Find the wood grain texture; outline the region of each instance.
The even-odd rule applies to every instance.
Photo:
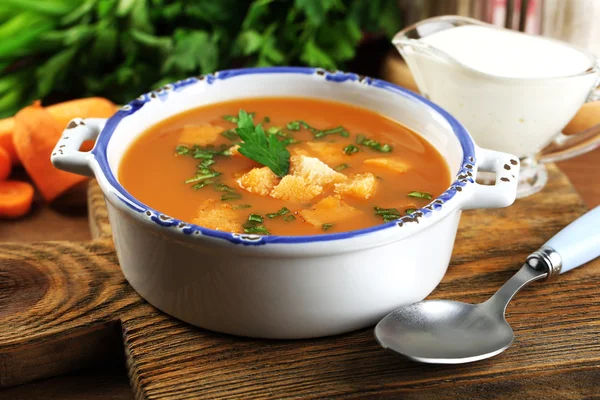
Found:
[[[83,243],[0,244],[0,385],[5,387],[78,368],[111,351],[101,343],[116,338],[120,327],[131,384],[137,399],[232,398],[435,398],[438,393],[493,398],[497,390],[508,390],[516,397],[525,382],[540,382],[539,391],[548,383],[561,382],[562,395],[554,398],[580,398],[595,394],[600,364],[600,301],[597,288],[600,283],[600,262],[596,261],[587,266],[564,275],[554,282],[534,284],[519,294],[508,309],[508,319],[517,334],[516,342],[508,351],[492,359],[462,366],[432,366],[413,363],[379,348],[372,337],[372,329],[318,340],[286,341],[252,340],[217,334],[188,326],[157,311],[140,299],[127,285],[118,268],[106,225],[97,228],[96,241]],[[475,302],[485,299],[518,269],[527,255],[555,233],[585,211],[585,206],[566,178],[554,166],[550,166],[550,181],[545,190],[506,209],[463,212],[450,270],[430,298],[447,298]],[[102,194],[91,187],[90,210],[101,215]],[[575,377],[586,382],[580,386],[564,386]],[[537,394],[535,385],[529,385],[528,393]],[[95,217],[91,221],[105,222],[105,218]]]

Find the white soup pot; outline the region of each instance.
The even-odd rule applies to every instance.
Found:
[[[426,99],[390,83],[347,73],[325,71],[320,69],[281,67],[222,71],[214,74],[186,79],[141,96],[124,106],[109,119],[76,119],[70,122],[53,152],[52,163],[61,170],[96,177],[105,196],[119,263],[128,282],[147,301],[164,312],[196,326],[225,333],[262,338],[308,338],[343,333],[372,325],[396,307],[422,300],[439,284],[448,267],[462,209],[506,207],[514,202],[519,168],[518,159],[514,156],[477,147],[464,127],[446,112]],[[366,108],[396,120],[424,137],[442,154],[455,179],[445,192],[417,211],[398,220],[356,231],[308,236],[255,236],[216,231],[175,219],[142,203],[126,191],[117,178],[122,157],[138,136],[155,124],[190,109],[235,99],[272,96],[304,97],[333,100]],[[495,185],[481,185],[475,182],[478,170],[496,173]],[[91,152],[78,151],[82,141],[93,139],[97,142]]]

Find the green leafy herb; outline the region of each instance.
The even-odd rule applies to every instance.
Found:
[[[281,208],[281,209],[274,213],[270,213],[266,214],[267,217],[271,219],[274,218],[288,214],[291,211],[285,207]]]
[[[399,219],[402,216],[399,211],[395,208],[391,208],[387,209],[376,206],[373,207],[375,214],[383,218],[384,222],[388,222]]]
[[[385,34],[388,39],[401,28],[404,22],[398,0],[353,1],[349,0],[297,0],[293,1],[251,0],[190,1],[178,0],[6,0],[0,2],[0,82],[9,80],[13,74],[22,72],[36,79],[22,80],[9,91],[0,91],[0,117],[8,116],[46,94],[42,104],[61,98],[79,98],[91,95],[106,97],[118,104],[123,104],[150,88],[158,88],[167,83],[188,77],[236,67],[260,67],[278,65],[301,65],[331,69],[344,69],[355,56],[365,32],[375,35]]]
[[[359,148],[356,146],[352,144],[350,144],[343,148],[343,150],[344,154],[349,155],[353,154],[359,151]]]
[[[261,223],[263,222],[263,218],[262,215],[254,213],[253,213],[248,216],[248,221],[253,222]]]
[[[192,178],[185,180],[184,183],[188,184],[192,183],[196,183],[207,179],[216,177],[220,175],[220,173],[215,171],[211,171],[213,172],[202,173],[204,174],[198,174]]]
[[[226,121],[236,124],[238,123],[238,118],[234,116],[230,115],[224,115],[223,118]]]
[[[239,136],[237,134],[234,129],[229,129],[222,132],[221,135],[232,141],[239,140]]]
[[[413,191],[407,194],[408,197],[419,198],[429,200],[431,200],[433,197],[430,193],[426,192],[417,191]]]
[[[291,215],[288,215],[283,218],[284,220],[285,221],[289,221],[287,222],[295,220],[296,218],[293,214],[289,214]]]
[[[206,179],[196,184],[192,185],[192,189],[194,190],[198,190],[208,185],[210,185],[214,183],[214,180],[210,179]]]
[[[231,208],[234,210],[245,209],[253,207],[249,204],[238,204],[240,205],[235,205]]]
[[[274,126],[270,126],[272,127],[267,128],[266,133],[269,135],[274,134],[276,135],[281,133],[281,127]]]
[[[298,131],[300,128],[300,123],[297,121],[291,121],[293,122],[289,122],[286,126],[288,130],[293,131]]]
[[[282,177],[288,173],[289,167],[290,154],[285,145],[273,134],[267,136],[263,129],[261,124],[255,125],[250,114],[240,109],[238,119],[238,128],[235,130],[243,141],[240,146],[239,151],[242,155],[270,168],[277,176]]]
[[[391,145],[387,144],[383,144],[383,145],[379,142],[372,139],[368,139],[365,135],[359,134],[356,137],[356,143],[370,148],[379,152],[385,152],[383,153],[391,152],[393,149]]]
[[[190,150],[191,151],[189,147],[184,145],[181,145],[176,147],[176,154],[179,155],[186,155],[190,154]]]
[[[291,144],[295,144],[300,143],[300,141],[294,138],[290,137],[288,137],[281,141],[285,146],[287,146]]]
[[[219,147],[211,146],[202,147],[195,145],[191,147],[182,145],[176,147],[176,155],[190,156],[196,159],[200,160],[196,167],[196,174],[183,182],[187,184],[194,184],[192,187],[193,190],[198,190],[208,185],[215,183],[214,177],[215,178],[221,175],[221,173],[213,169],[211,165],[215,164],[214,156],[221,155],[226,156],[231,154],[229,149],[231,145],[223,145]],[[217,191],[219,187],[217,184]]]
[[[413,208],[407,208],[409,209],[405,209],[405,213],[409,215],[414,213],[417,210]]]
[[[332,128],[330,129],[317,131],[314,135],[315,138],[320,138],[331,135],[340,133],[339,134],[344,137],[348,137],[349,135],[345,128],[341,126],[337,126],[339,127]]]
[[[236,190],[225,184],[220,183],[214,186],[219,191],[231,193],[236,193]]]
[[[249,215],[247,222],[242,225],[245,233],[254,234],[264,234],[268,236],[269,232],[263,224],[263,217],[259,214],[253,213]]]
[[[334,224],[330,223],[324,223],[322,226],[322,230],[325,231],[329,230]]]
[[[241,194],[237,193],[233,192],[235,193],[226,193],[220,196],[220,200],[223,201],[236,200],[241,198],[242,196]]]
[[[341,164],[335,167],[334,169],[339,172],[340,171],[341,171],[350,167],[349,165],[344,163],[345,164]]]
[[[266,116],[263,118],[263,123],[270,123],[271,119],[270,121],[270,117]]]

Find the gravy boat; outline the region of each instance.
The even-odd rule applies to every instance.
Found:
[[[444,16],[423,20],[401,31],[393,37],[393,42],[405,60],[422,95],[447,110],[465,126],[477,144],[485,148],[517,155],[522,162],[517,197],[524,197],[539,191],[547,182],[547,174],[543,163],[563,160],[591,150],[600,145],[600,124],[574,135],[562,135],[561,131],[585,102],[597,100],[594,90],[600,82],[600,70],[597,59],[593,54],[558,41],[541,37],[534,37],[547,47],[566,46],[589,67],[576,74],[564,76],[518,78],[485,73],[470,66],[437,47],[427,43],[421,39],[442,31],[470,25],[482,26],[509,32],[513,35],[526,35],[475,20],[457,16]],[[519,60],[510,60],[513,66],[518,66]]]

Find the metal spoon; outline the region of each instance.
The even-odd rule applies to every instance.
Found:
[[[526,262],[518,272],[489,299],[483,303],[473,304],[442,300],[423,301],[397,309],[382,319],[375,328],[375,337],[382,346],[392,350],[419,362],[443,364],[456,364],[477,361],[494,356],[505,350],[512,344],[514,337],[513,331],[505,319],[505,310],[512,297],[523,287],[533,281],[554,277],[584,264],[600,255],[600,205],[571,223],[528,257]]]

